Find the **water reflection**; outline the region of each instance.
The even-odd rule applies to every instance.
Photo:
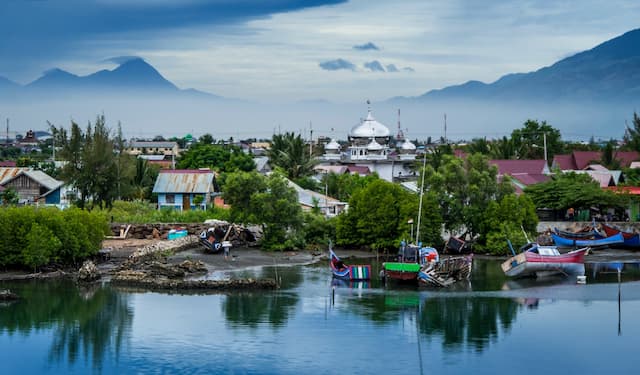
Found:
[[[127,296],[116,292],[107,287],[78,288],[73,282],[35,282],[4,284],[2,288],[10,288],[21,296],[21,300],[10,305],[0,307],[0,331],[7,332],[11,337],[15,334],[30,335],[34,331],[53,329],[52,339],[48,356],[50,362],[61,363],[66,358],[69,364],[73,365],[81,359],[88,363],[92,363],[94,369],[100,370],[107,355],[112,355],[117,360],[130,332],[133,315]]]
[[[251,292],[229,293],[221,304],[224,314],[231,327],[242,327],[246,326],[256,328],[261,324],[267,322],[273,327],[280,327],[284,326],[295,309],[299,299],[297,293],[284,293],[277,291],[257,291]],[[297,287],[304,281],[301,267],[265,267],[256,270],[246,271],[237,274],[236,277],[249,277],[269,279],[279,280],[282,289],[291,289]]]

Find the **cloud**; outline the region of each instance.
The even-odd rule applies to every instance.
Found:
[[[364,51],[367,50],[380,50],[380,48],[378,46],[371,42],[368,42],[368,43],[360,45],[354,45],[352,49]]]
[[[331,71],[342,70],[347,70],[356,71],[356,66],[352,63],[344,59],[338,58],[338,59],[322,62],[319,65],[322,69]]]
[[[391,73],[395,72],[399,72],[398,68],[393,64],[388,64],[386,67],[386,71]]]
[[[75,59],[86,60],[94,59],[102,53],[102,57],[132,50],[137,51],[147,48],[154,43],[160,43],[170,35],[178,35],[186,31],[206,28],[224,30],[236,28],[240,30],[249,22],[306,9],[344,3],[348,0],[284,0],[274,1],[254,0],[232,1],[174,0],[142,0],[138,1],[112,0],[83,1],[75,0],[43,1],[9,1],[0,1],[0,13],[3,19],[0,25],[0,50],[3,56],[12,56],[0,59],[0,72],[13,75],[17,74],[26,75],[41,70],[44,66]]]
[[[102,61],[103,62],[107,62],[114,63],[120,65],[132,60],[136,60],[141,59],[139,60],[144,60],[142,57],[131,55],[127,56],[119,56],[108,58]]]
[[[401,70],[409,72],[416,72],[414,71],[416,70],[411,67],[405,67]]]
[[[374,72],[385,72],[385,70],[383,66],[379,61],[375,60],[373,61],[364,63],[364,67]]]

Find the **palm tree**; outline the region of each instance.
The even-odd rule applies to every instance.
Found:
[[[308,176],[312,174],[315,162],[312,158],[308,150],[306,143],[299,134],[297,135],[291,132],[287,132],[283,134],[277,134],[273,136],[271,148],[268,154],[271,165],[279,167],[283,169],[289,179],[296,179],[300,177]]]

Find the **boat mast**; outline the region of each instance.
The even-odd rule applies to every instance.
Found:
[[[424,153],[422,173],[422,178],[420,190],[419,209],[418,214],[417,225],[416,236],[416,240],[415,242],[417,246],[419,242],[420,227],[421,219],[422,204],[424,191],[425,167],[426,169],[426,149],[425,147]]]

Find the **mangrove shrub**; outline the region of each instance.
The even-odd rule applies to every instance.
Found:
[[[26,206],[7,208],[0,210],[0,266],[11,266],[36,268],[52,262],[68,264],[74,264],[83,259],[96,254],[100,247],[105,234],[109,233],[109,228],[106,220],[103,215],[73,208],[62,211],[54,207],[41,207]]]

